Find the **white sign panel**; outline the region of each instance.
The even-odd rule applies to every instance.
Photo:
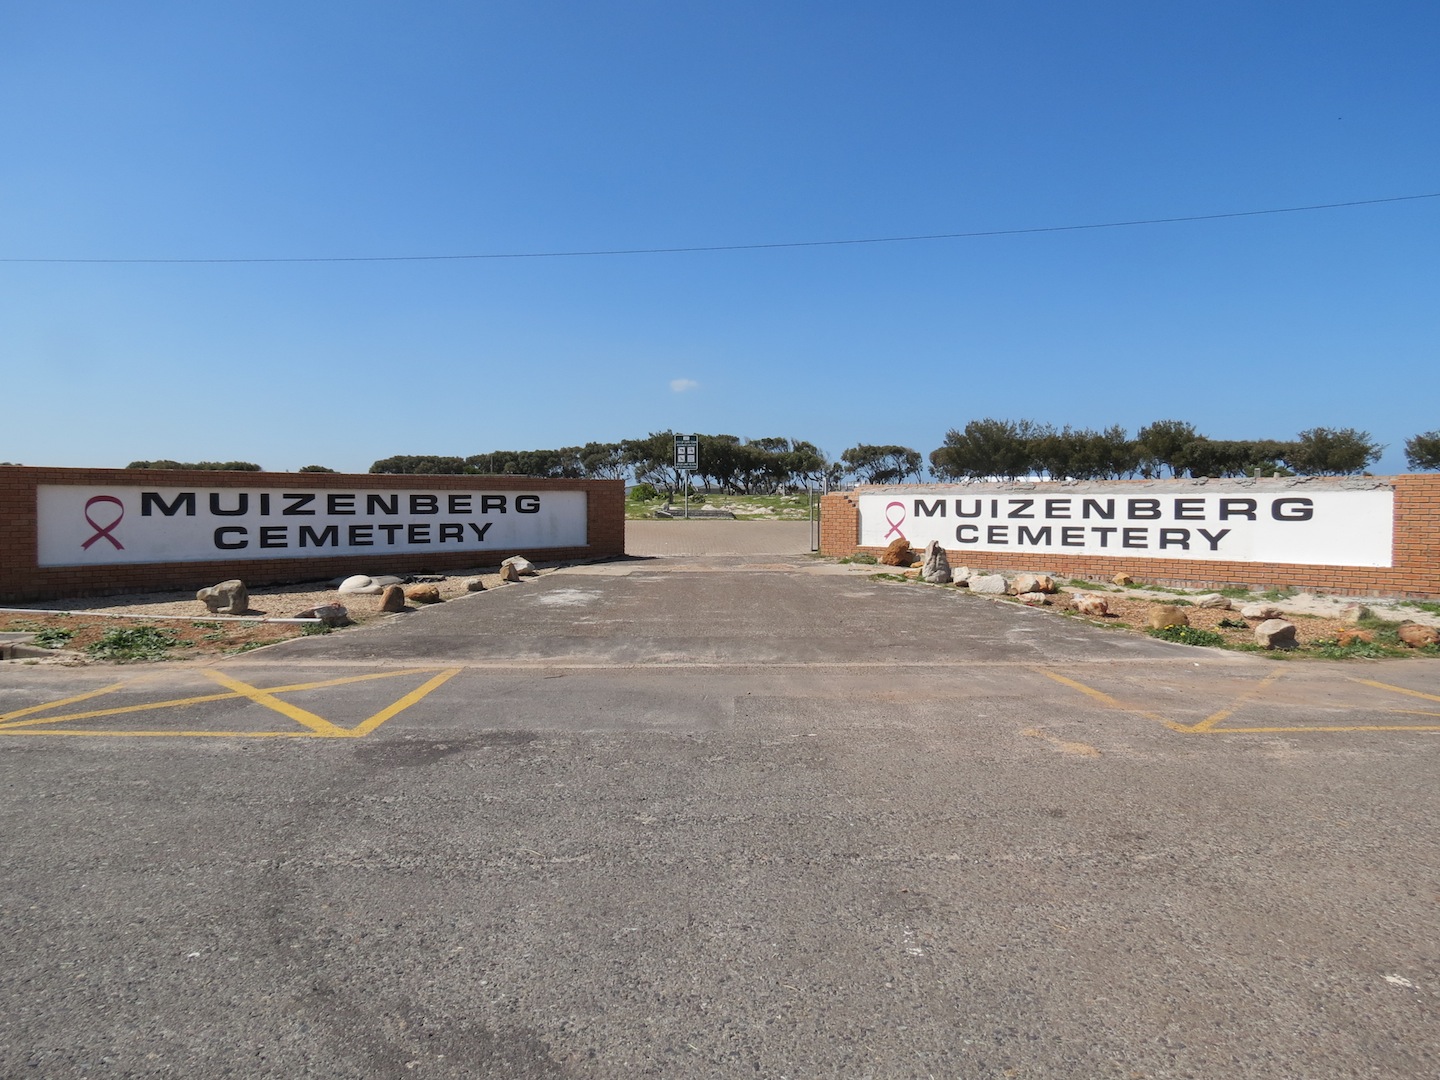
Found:
[[[395,490],[94,487],[43,485],[37,489],[38,565],[55,566],[293,558],[352,555],[477,553],[585,546],[587,542],[587,494],[582,491],[511,491]]]
[[[916,548],[936,539],[945,549],[994,553],[1072,555],[1378,567],[1392,566],[1393,490],[1286,490],[1200,491],[1193,488],[1120,493],[1102,491],[1056,494],[1023,491],[919,494],[913,492],[859,495],[861,546],[884,547],[900,536]]]

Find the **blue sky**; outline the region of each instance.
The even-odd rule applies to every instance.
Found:
[[[1432,3],[1046,3],[668,2],[105,4],[0,2],[0,459],[34,465],[122,466],[132,459],[251,460],[276,471],[316,463],[355,472],[390,454],[466,454],[616,440],[666,429],[810,439],[834,457],[857,442],[906,444],[926,454],[971,418],[992,417],[1100,427],[1178,417],[1216,438],[1287,437],[1314,425],[1363,428],[1389,446],[1377,471],[1404,471],[1403,440],[1440,426],[1440,198],[1201,222],[895,243],[645,255],[342,262],[82,263],[11,260],[258,259],[478,255],[805,242],[1049,227],[1269,209],[1440,192],[1440,9]]]

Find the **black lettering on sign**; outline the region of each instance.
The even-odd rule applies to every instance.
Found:
[[[308,525],[301,525],[299,529],[298,546],[302,548],[307,547],[307,537],[310,542],[310,546],[319,547],[330,546],[339,547],[339,526],[333,525],[326,527],[318,533]]]
[[[261,548],[284,548],[288,547],[286,526],[264,526],[259,529]]]
[[[270,493],[266,492],[260,494],[259,499],[260,512],[261,516],[269,516],[271,504],[270,501]]]
[[[235,509],[231,510],[224,509],[221,505],[221,492],[212,492],[209,497],[210,511],[212,515],[221,516],[240,516],[247,513],[249,507],[248,494],[242,492],[237,495],[237,505]]]
[[[1093,516],[1107,520],[1113,519],[1115,514],[1115,499],[1106,499],[1103,504],[1099,499],[1085,498],[1082,504],[1082,517],[1087,520]]]
[[[1084,547],[1084,529],[1081,527],[1072,527],[1068,526],[1061,528],[1060,535],[1061,537],[1060,542],[1062,546],[1071,546]]]
[[[395,544],[395,533],[403,529],[405,525],[398,523],[383,523],[375,526],[386,534],[386,542],[391,545]]]
[[[348,546],[373,546],[373,527],[369,525],[350,525],[348,529]]]
[[[1026,498],[1010,500],[1011,508],[1007,517],[1012,519],[1019,518],[1026,519],[1034,517],[1033,513],[1023,513],[1033,505],[1035,500]]]
[[[1097,526],[1092,529],[1099,537],[1099,546],[1103,548],[1108,547],[1108,536],[1118,531],[1116,527],[1105,527]],[[1112,514],[1113,512],[1113,503],[1112,505]]]
[[[409,499],[410,515],[430,515],[439,513],[439,502],[438,497],[432,494],[412,494]]]
[[[481,495],[481,514],[488,513],[493,509],[497,509],[501,514],[506,512],[506,497],[495,495]]]
[[[444,543],[448,540],[463,542],[464,538],[464,523],[440,523],[439,529],[438,543]]]
[[[1126,548],[1134,548],[1143,549],[1147,548],[1148,529],[1137,527],[1123,529],[1122,540],[1122,546]]]
[[[977,543],[979,539],[978,534],[978,526],[971,524],[961,524],[956,527],[956,539],[958,543],[967,544]]]
[[[430,525],[426,523],[409,523],[407,531],[407,541],[411,544],[430,544]]]
[[[1133,498],[1128,500],[1128,508],[1127,515],[1130,520],[1157,520],[1160,516],[1160,504],[1158,499],[1148,498]],[[1124,546],[1132,546],[1128,544]]]
[[[1248,498],[1221,498],[1219,516],[1221,520],[1227,520],[1233,517],[1240,517],[1252,521],[1256,521],[1256,500]]]
[[[1314,515],[1313,500],[1309,498],[1278,498],[1272,503],[1271,512],[1272,518],[1278,521],[1300,521],[1311,520]]]
[[[1206,539],[1210,546],[1210,551],[1217,551],[1219,543],[1231,530],[1225,529],[1213,534],[1204,528],[1200,528],[1196,530]]]
[[[353,494],[339,494],[333,493],[327,495],[327,513],[333,516],[352,515],[356,514],[355,501],[357,497]]]
[[[317,512],[313,509],[303,509],[315,500],[315,495],[311,493],[284,493],[281,497],[289,501],[282,510],[282,516],[312,516]]]
[[[998,525],[990,525],[987,530],[987,543],[994,545],[1008,545],[1008,526]]]
[[[246,548],[249,540],[243,539],[248,531],[243,527],[219,527],[214,532],[214,545],[217,549],[228,550],[236,550]],[[235,541],[228,541],[225,537],[230,534],[237,534],[242,538]]]
[[[450,494],[447,500],[448,512],[451,514],[469,514],[471,511],[471,496],[467,494]]]
[[[1175,498],[1174,503],[1174,516],[1176,520],[1204,520],[1204,500],[1200,498]]]
[[[1051,498],[1045,500],[1045,517],[1053,519],[1070,519],[1071,498]]]
[[[470,528],[475,534],[475,539],[479,542],[484,542],[486,533],[492,527],[493,523],[488,522],[481,526],[477,526],[474,522],[468,523]]]
[[[1183,550],[1189,550],[1189,542],[1190,530],[1183,528],[1160,528],[1159,547],[1163,549],[1170,547],[1177,547]]]
[[[522,495],[515,498],[515,508],[518,513],[531,514],[539,512],[540,506],[540,500],[538,496],[530,495]]]
[[[914,502],[913,514],[917,517],[939,517],[944,518],[946,514],[945,499],[937,499],[928,505],[923,499],[916,498]]]
[[[141,516],[152,516],[152,508],[158,508],[165,517],[172,517],[183,507],[186,516],[196,516],[196,496],[194,492],[183,492],[176,495],[168,506],[158,492],[141,492]]]
[[[366,501],[366,515],[373,515],[378,511],[388,515],[397,515],[399,511],[398,505],[399,495],[384,496],[375,494],[367,494]]]
[[[1051,541],[1052,528],[1048,526],[1039,527],[1032,532],[1029,526],[1022,525],[1018,527],[1017,544],[1024,545],[1028,543],[1034,546],[1050,545]]]
[[[982,512],[983,504],[982,500],[977,497],[974,501],[974,508],[972,512],[967,512],[963,507],[963,501],[957,498],[955,502],[955,512],[957,517],[974,518],[981,516]]]

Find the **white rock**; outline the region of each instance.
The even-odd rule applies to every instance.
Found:
[[[1242,617],[1248,620],[1253,619],[1266,620],[1279,618],[1283,613],[1281,609],[1271,604],[1252,603],[1242,606],[1240,613]]]
[[[1075,609],[1079,614],[1091,617],[1101,617],[1108,614],[1108,602],[1101,596],[1091,593],[1080,593],[1075,595],[1074,600]]]
[[[1218,593],[1196,595],[1190,598],[1192,605],[1198,608],[1228,610],[1232,607],[1230,599]]]
[[[1027,593],[1052,593],[1056,591],[1055,584],[1050,575],[1023,573],[1016,576],[1013,581],[1011,587],[1017,595]]]
[[[1296,647],[1296,629],[1295,625],[1282,619],[1274,618],[1260,623],[1254,630],[1255,639],[1257,644],[1267,649],[1286,649]]]
[[[972,576],[969,580],[969,587],[972,592],[984,595],[1004,595],[1008,592],[1009,584],[1007,580],[1003,575],[998,574],[982,575]]]
[[[338,593],[346,594],[378,595],[383,592],[384,585],[376,583],[371,577],[364,575],[354,575],[345,579],[338,587]]]
[[[519,556],[512,556],[503,561],[502,566],[512,566],[518,575],[533,575],[537,574],[537,570],[532,563],[523,557]]]

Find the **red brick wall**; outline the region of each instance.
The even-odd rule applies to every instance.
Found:
[[[1015,554],[946,549],[952,564],[1011,572],[1042,571],[1073,578],[1105,580],[1122,571],[1142,582],[1176,586],[1201,587],[1241,586],[1261,589],[1290,587],[1346,595],[1440,598],[1440,474],[1414,474],[1388,478],[1395,492],[1392,567],[1359,567],[1063,555],[1038,552],[1019,565]],[[821,554],[842,557],[862,551],[878,556],[884,549],[858,547],[860,523],[858,501],[855,493],[834,493],[822,499]]]
[[[546,480],[524,477],[381,475],[0,467],[0,603],[167,589],[199,589],[233,577],[254,585],[320,580],[369,571],[401,574],[438,572],[497,563],[512,554],[548,561],[616,557],[624,554],[624,483],[619,480]],[[298,559],[270,559],[44,568],[37,566],[36,488],[41,485],[248,488],[451,491],[583,491],[587,493],[587,547],[577,548],[478,552],[373,554]]]

